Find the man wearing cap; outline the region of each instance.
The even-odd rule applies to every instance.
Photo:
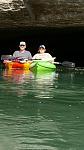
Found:
[[[19,59],[24,59],[31,60],[32,59],[32,55],[31,54],[29,51],[25,50],[26,48],[26,44],[23,40],[21,43],[20,41],[19,47],[20,49],[19,50],[14,52],[13,55],[14,58]]]
[[[54,61],[52,56],[48,53],[46,53],[46,49],[44,45],[40,45],[38,51],[40,53],[35,54],[32,59],[40,59],[46,61]]]

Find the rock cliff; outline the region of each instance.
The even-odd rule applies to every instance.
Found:
[[[41,27],[59,27],[76,26],[84,26],[84,0],[52,0],[54,1],[48,0],[0,0],[0,28],[17,27],[30,27],[28,26],[36,27],[40,26]]]

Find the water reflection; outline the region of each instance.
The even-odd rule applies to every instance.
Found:
[[[0,146],[1,150],[29,150],[27,149],[34,150],[44,150],[42,149],[49,150],[79,150],[79,149],[83,150],[84,148],[83,144],[84,140],[84,133],[83,135],[84,127],[84,119],[83,115],[84,109],[84,73],[70,72],[65,73],[63,72],[59,73],[53,72],[44,74],[32,73],[22,71],[22,82],[21,79],[21,72],[16,71],[16,72],[9,72],[9,73],[5,70],[1,73],[0,88],[0,142]]]
[[[15,69],[6,69],[4,70],[3,71],[3,77],[4,79],[9,81],[12,82],[19,84],[21,84],[25,83],[28,79],[32,79],[34,77],[32,72],[29,70]]]
[[[4,81],[8,82],[8,84],[4,86],[7,87],[7,93],[10,89],[10,92],[16,93],[19,97],[27,95],[29,96],[30,94],[30,92],[35,96],[33,97],[37,97],[41,98],[45,97],[46,98],[50,97],[50,93],[49,88],[52,87],[53,87],[54,81],[54,80],[58,79],[58,74],[55,72],[53,72],[39,73],[28,71],[30,70],[19,70],[13,69],[9,70],[5,69],[4,71],[3,69],[2,75],[2,79],[3,77]]]
[[[38,73],[36,74],[33,86],[33,88],[35,91],[35,98],[41,99],[45,99],[52,98],[53,97],[53,93],[51,92],[54,86],[54,83],[56,85],[55,88],[57,86],[56,82],[58,82],[58,77],[59,77],[58,73],[54,72],[49,72],[42,74]]]

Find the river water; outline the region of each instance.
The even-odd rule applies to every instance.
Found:
[[[17,70],[6,70],[2,69],[4,70],[0,70],[0,150],[84,150],[84,71],[62,71],[54,72],[43,74],[35,74],[29,71]]]

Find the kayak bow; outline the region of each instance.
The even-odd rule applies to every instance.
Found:
[[[48,72],[57,70],[56,69],[56,64],[55,66],[52,62],[40,60],[36,60],[32,62],[30,66],[30,70],[32,71],[39,72],[37,71],[41,72],[44,71],[44,72],[48,71]]]

